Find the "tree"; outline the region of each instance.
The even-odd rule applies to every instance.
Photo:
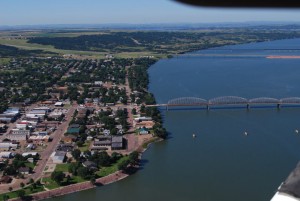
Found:
[[[23,190],[19,190],[17,193],[18,197],[23,198],[25,197],[25,191]]]
[[[84,142],[80,140],[81,141],[77,141],[76,144],[78,147],[82,147],[84,144]],[[75,158],[74,155],[73,157]]]
[[[110,164],[110,156],[106,153],[108,152],[100,152],[98,155],[98,165],[103,166],[109,166]]]
[[[118,161],[122,156],[122,154],[115,152],[114,151],[111,155],[111,163],[114,163]]]
[[[130,164],[134,165],[138,163],[139,159],[139,153],[137,151],[133,151],[133,152],[129,154],[129,160]]]
[[[130,163],[129,160],[123,160],[122,162],[117,165],[119,166],[117,166],[119,170],[123,170],[123,171],[127,169],[127,167],[129,164]]]
[[[23,189],[25,185],[22,181],[20,184],[21,189],[22,187]]]
[[[71,174],[76,176],[77,174],[77,170],[80,166],[80,163],[78,162],[74,163],[71,163],[68,168],[69,173],[73,173]]]
[[[10,192],[14,189],[10,186],[8,189]]]
[[[78,149],[76,149],[71,152],[71,153],[75,160],[79,160],[80,159],[81,151]]]
[[[90,181],[93,186],[96,182],[96,181],[95,177],[91,177]]]
[[[84,179],[86,179],[90,177],[91,175],[91,174],[88,168],[84,167],[79,167],[77,171],[78,172],[78,176],[79,176]]]
[[[9,198],[10,197],[6,194],[5,193],[2,197],[3,201],[7,201]]]
[[[117,133],[117,129],[116,128],[112,128],[110,132],[111,135],[116,135]]]
[[[135,115],[137,114],[137,112],[135,108],[132,109],[132,114]]]
[[[35,181],[31,178],[29,181],[30,184],[33,184],[34,182]]]
[[[64,179],[65,178],[65,174],[61,171],[54,171],[53,173],[52,171],[51,178],[51,179],[55,181],[56,183],[60,185],[61,183]]]

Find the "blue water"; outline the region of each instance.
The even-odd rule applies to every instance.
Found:
[[[96,200],[151,201],[155,200],[190,201],[263,201],[270,200],[280,184],[288,175],[300,159],[300,135],[295,134],[295,129],[300,129],[300,108],[283,108],[279,111],[275,108],[235,109],[228,109],[214,110],[174,110],[168,111],[162,110],[164,116],[165,126],[170,133],[170,139],[152,145],[143,155],[144,165],[139,172],[125,180],[103,187],[58,198],[51,200]],[[239,96],[247,98],[266,97],[281,98],[285,97],[300,96],[300,59],[267,59],[263,56],[272,55],[299,55],[300,51],[272,50],[263,49],[300,49],[300,39],[231,46],[194,52],[201,55],[213,52],[220,56],[196,56],[190,57],[184,56],[177,58],[161,60],[149,69],[150,81],[149,90],[154,93],[158,103],[166,103],[169,99],[185,96],[194,96],[206,99],[222,96]],[[246,130],[249,134],[247,137],[243,134]],[[191,137],[193,133],[197,135],[196,139]],[[242,53],[243,57],[235,56]]]

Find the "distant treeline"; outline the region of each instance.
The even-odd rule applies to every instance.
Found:
[[[243,43],[292,38],[300,37],[300,32],[283,30],[263,30],[241,29],[229,29],[227,30],[212,30],[205,32],[161,32],[157,31],[141,32],[111,32],[95,35],[84,35],[76,37],[38,37],[29,39],[28,43],[36,43],[44,45],[52,45],[58,49],[93,51],[105,51],[109,50],[111,52],[132,52],[140,50],[154,51],[158,53],[183,52],[223,45],[238,44]]]

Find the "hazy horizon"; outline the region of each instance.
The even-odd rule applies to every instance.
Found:
[[[90,1],[78,0],[43,0],[39,1],[33,0],[11,0],[9,1],[3,1],[1,5],[2,9],[0,13],[0,26],[46,25],[65,24],[85,25],[96,24],[154,24],[161,23],[165,24],[180,23],[241,23],[266,21],[275,22],[290,22],[300,21],[300,13],[298,9],[244,9],[206,8],[195,7],[189,6],[169,0],[155,0],[151,1],[143,0],[130,0],[124,1],[118,0],[110,1],[88,0]]]

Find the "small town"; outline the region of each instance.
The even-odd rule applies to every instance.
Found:
[[[150,58],[130,59],[116,59],[110,58],[99,60],[79,60],[60,58],[34,58],[12,59],[10,63],[0,66],[4,73],[1,74],[0,92],[3,98],[0,119],[0,140],[0,164],[1,176],[0,192],[5,199],[46,191],[80,183],[88,182],[94,185],[100,179],[119,171],[126,172],[130,167],[138,165],[139,154],[152,142],[165,137],[166,131],[162,128],[160,113],[156,108],[146,107],[147,104],[154,104],[153,95],[147,92],[147,75],[146,70],[155,60]]]

